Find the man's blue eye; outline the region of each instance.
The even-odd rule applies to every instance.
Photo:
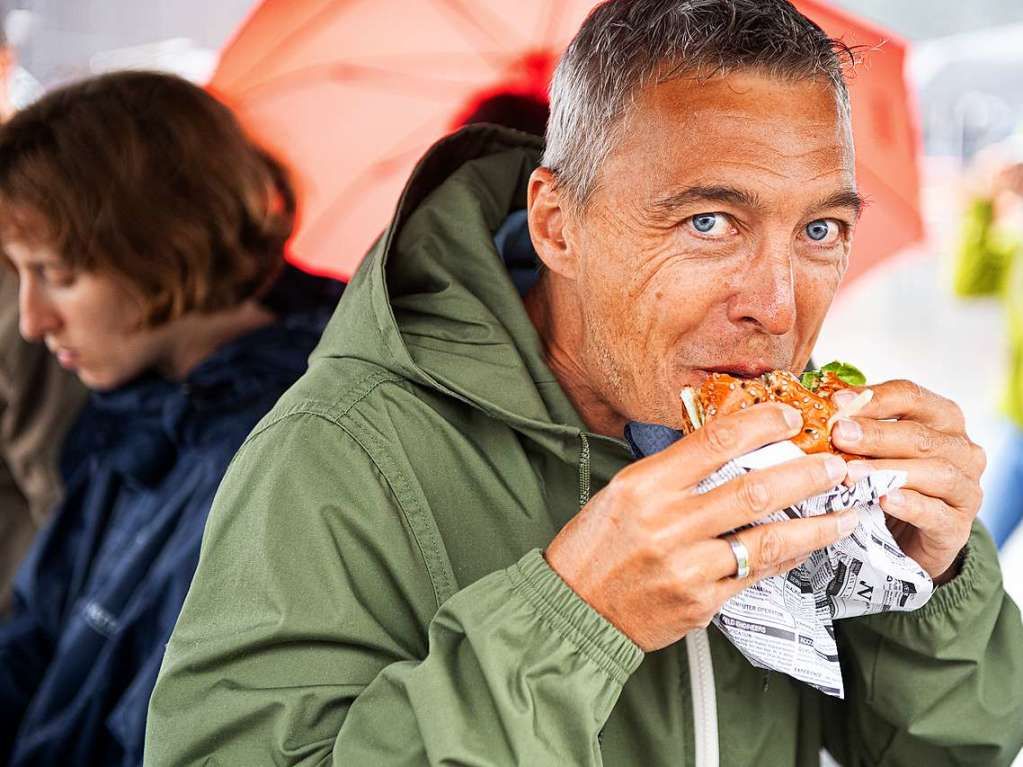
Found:
[[[692,226],[700,233],[707,233],[712,231],[717,222],[717,214],[702,214],[692,217]]]
[[[818,220],[807,225],[806,230],[808,236],[811,240],[818,241],[822,241],[828,236],[830,229],[829,222],[822,220]]]

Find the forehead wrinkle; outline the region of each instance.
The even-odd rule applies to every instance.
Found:
[[[805,168],[793,168],[787,163],[768,165],[757,162],[738,159],[725,160],[714,160],[714,168],[697,167],[693,169],[695,176],[711,176],[705,184],[696,184],[692,186],[723,187],[734,186],[726,181],[719,183],[712,176],[734,176],[737,170],[749,178],[752,172],[756,172],[750,177],[767,188],[770,193],[782,192],[788,194],[783,188],[788,183],[794,182],[803,185],[833,176],[844,176],[848,179],[853,179],[852,168],[840,167],[806,176],[801,177],[793,172]],[[781,181],[781,185],[777,189],[775,183],[769,183],[768,179]],[[752,197],[758,197],[754,191],[744,192]],[[855,193],[854,185],[848,188]]]
[[[785,151],[776,144],[758,142],[747,139],[746,149],[749,157],[757,157],[772,156],[787,162],[809,160],[817,156],[826,155],[844,154],[844,148],[840,145],[822,145],[794,151]],[[751,163],[754,167],[768,168]],[[800,142],[801,148],[806,142]]]
[[[691,119],[703,121],[712,120],[717,123],[726,125],[730,124],[745,128],[759,129],[770,116],[745,112],[723,112],[720,108],[695,106],[690,105],[686,111]],[[809,133],[815,136],[833,136],[844,140],[846,132],[844,128],[846,121],[840,119],[836,121],[825,119],[811,121],[800,119],[800,133]]]
[[[605,185],[612,177],[632,178],[632,202],[645,198],[647,209],[685,201],[670,199],[686,186],[727,186],[758,191],[761,204],[780,193],[801,208],[812,198],[822,193],[820,181],[807,190],[806,183],[829,175],[820,168],[838,165],[843,166],[839,172],[852,179],[852,148],[829,99],[827,109],[805,99],[805,108],[790,109],[789,101],[776,99],[779,109],[761,105],[752,98],[732,98],[730,104],[717,97],[713,87],[683,89],[680,83],[671,82],[641,92],[638,105],[630,114],[630,130],[623,132],[614,152],[607,157],[605,172],[597,176]],[[753,200],[733,197],[728,201],[748,205]],[[833,184],[826,184],[822,191],[831,191]],[[637,185],[646,188],[636,196]],[[797,185],[803,194],[795,195]],[[641,168],[639,179],[634,175]]]
[[[695,114],[702,112],[713,114],[714,118],[721,121],[732,121],[756,127],[762,123],[762,116],[752,115],[746,112],[729,112],[713,107],[690,107],[689,112]],[[837,123],[828,119],[821,119],[813,122],[806,121],[804,127],[815,132],[835,132]]]
[[[800,123],[798,130],[792,125],[772,125],[775,136],[784,136],[792,146],[792,151],[785,151],[780,142],[758,140],[758,136],[762,136],[766,125],[772,122],[770,116],[745,114],[741,115],[723,115],[712,109],[704,110],[691,110],[687,116],[686,124],[697,122],[712,129],[707,132],[707,140],[733,140],[737,137],[726,127],[730,124],[743,130],[742,139],[751,152],[757,154],[765,152],[787,158],[804,158],[815,154],[839,151],[844,153],[853,149],[848,137],[848,132],[841,120],[838,124],[826,120],[810,123]]]

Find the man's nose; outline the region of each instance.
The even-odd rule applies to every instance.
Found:
[[[19,288],[19,332],[26,341],[39,341],[59,327],[60,319],[58,314],[33,281],[29,278],[22,279]]]
[[[784,335],[792,330],[796,321],[796,312],[793,259],[790,242],[772,244],[764,244],[752,259],[742,276],[741,283],[730,308],[730,319],[739,324],[753,325],[770,335]]]

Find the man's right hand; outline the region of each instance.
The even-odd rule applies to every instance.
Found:
[[[752,527],[736,535],[750,552],[751,576],[736,580],[736,560],[728,542],[720,536],[839,484],[847,474],[844,460],[832,454],[809,456],[748,474],[699,496],[695,485],[725,463],[764,445],[788,439],[803,427],[797,410],[777,403],[767,403],[717,418],[664,451],[627,466],[564,527],[544,552],[548,563],[577,594],[648,653],[678,641],[692,629],[706,627],[726,600],[759,579],[790,570],[815,550],[833,543],[851,532],[858,523],[855,510]]]

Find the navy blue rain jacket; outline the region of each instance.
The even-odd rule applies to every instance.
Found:
[[[216,490],[233,455],[258,421],[307,367],[307,360],[330,314],[326,309],[292,316],[226,344],[194,370],[183,384],[148,375],[111,393],[95,394],[68,438],[65,456],[67,497],[21,567],[15,585],[16,612],[0,629],[0,765],[116,766],[141,764],[147,707],[166,645],[196,567],[206,517]]]

